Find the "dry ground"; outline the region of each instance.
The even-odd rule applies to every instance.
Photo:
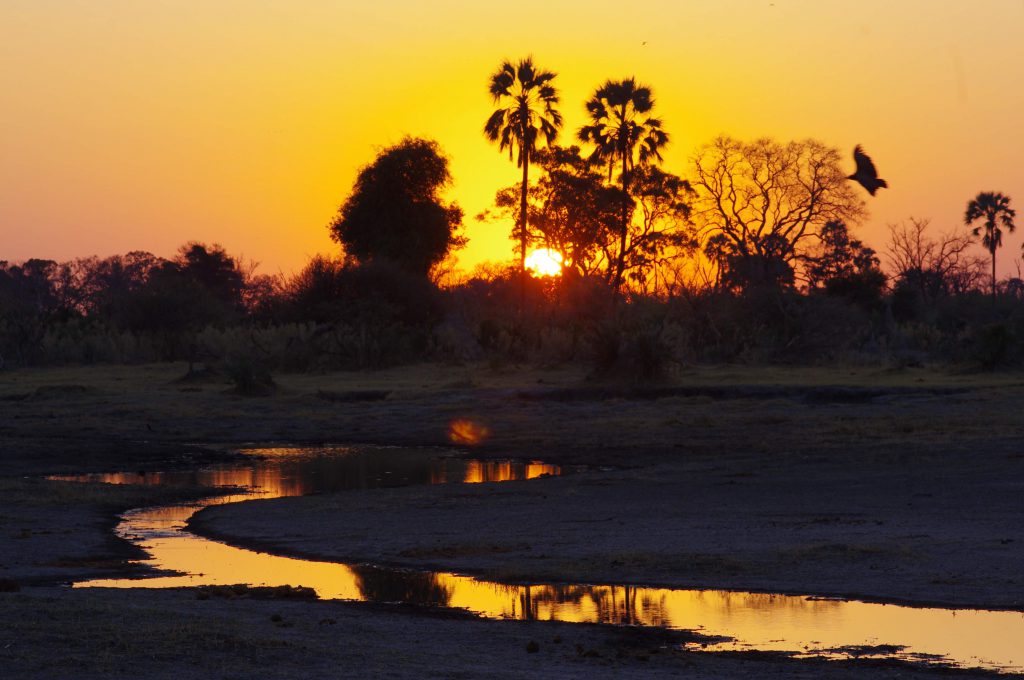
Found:
[[[709,679],[763,677],[852,680],[867,677],[920,679],[937,677],[992,678],[992,674],[927,670],[905,665],[865,661],[837,663],[793,660],[779,654],[709,655],[679,650],[685,635],[657,631],[542,622],[486,621],[400,607],[343,603],[214,598],[200,601],[192,591],[58,590],[47,588],[0,594],[0,665],[4,679],[35,678],[81,680],[117,678],[216,679],[281,678],[490,678],[501,679],[546,677],[585,680],[628,677]]]
[[[927,370],[711,368],[689,371],[654,389],[594,383],[578,369],[496,369],[485,366],[421,366],[378,373],[280,376],[278,392],[264,397],[238,397],[220,380],[180,382],[183,365],[5,372],[0,381],[0,577],[27,583],[54,583],[97,573],[117,573],[132,552],[109,535],[116,510],[165,499],[151,489],[70,491],[59,483],[16,479],[51,472],[173,468],[219,458],[233,446],[248,443],[386,443],[444,445],[450,420],[471,416],[488,426],[493,434],[473,455],[527,457],[600,468],[576,477],[494,487],[402,489],[234,505],[206,513],[203,524],[240,542],[260,541],[284,550],[482,572],[506,578],[570,579],[767,589],[1024,608],[1024,435],[1022,375],[953,374]],[[357,676],[328,645],[332,632],[310,633],[301,654],[262,649],[260,620],[264,604],[196,602],[186,595],[25,590],[0,596],[0,609],[20,642],[14,667],[25,677],[59,677],[61,662],[78,671],[70,651],[53,656],[54,639],[71,640],[83,650],[115,640],[106,665],[86,667],[93,677],[120,677],[125,664],[140,664],[144,676],[179,675],[174,661],[123,641],[155,611],[168,610],[167,625],[240,626],[221,646],[183,639],[188,666],[229,676],[237,669],[275,667],[285,673]],[[287,603],[301,611],[322,606],[346,613],[345,635],[360,652],[358,666],[411,675],[515,677],[530,674],[599,674],[606,667],[542,645],[539,655],[519,654],[529,625],[441,619],[339,604]],[[664,668],[626,656],[607,668],[607,674],[655,677],[657,672],[729,677],[774,674],[836,677],[838,673],[889,676],[909,671],[863,664],[824,667],[804,662],[681,657]],[[343,510],[348,533],[329,542],[318,527]],[[284,542],[273,529],[288,516],[292,538]],[[594,637],[595,646],[612,632],[573,628]],[[98,641],[83,633],[84,618],[95,623]],[[79,608],[91,612],[73,620],[59,614]],[[293,635],[295,629],[272,629],[273,635]],[[479,549],[500,544],[500,555]],[[0,640],[2,654],[16,647]]]

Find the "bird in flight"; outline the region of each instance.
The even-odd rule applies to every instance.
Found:
[[[873,197],[878,188],[888,188],[888,184],[884,179],[880,179],[874,164],[870,157],[865,153],[860,145],[857,145],[854,150],[854,159],[856,163],[856,172],[846,178],[860,183]]]

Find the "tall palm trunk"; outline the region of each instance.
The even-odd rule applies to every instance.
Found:
[[[627,168],[627,151],[623,148],[622,155],[622,174],[621,181],[623,197],[620,228],[620,240],[618,256],[616,264],[616,270],[613,288],[616,293],[619,291],[624,270],[624,262],[626,246],[628,226],[627,222],[628,218]]]
[[[521,190],[519,236],[520,234],[520,273],[525,279],[525,265],[527,242],[527,203],[528,181],[528,173],[529,157],[528,150],[524,149],[521,152],[523,170]]]
[[[992,271],[991,294],[993,302],[995,301],[996,297],[996,251],[994,247],[991,249],[992,261]]]

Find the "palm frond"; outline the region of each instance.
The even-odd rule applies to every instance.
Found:
[[[488,140],[493,142],[497,141],[500,135],[503,124],[506,118],[507,112],[505,109],[497,109],[490,116],[484,126],[484,133]]]
[[[509,96],[511,88],[515,81],[515,69],[509,61],[504,61],[497,70],[491,77],[489,83],[489,91],[496,104],[502,97]]]
[[[532,61],[532,57],[526,57],[519,62],[516,69],[516,75],[519,81],[522,85],[524,89],[532,89],[536,85],[535,80],[536,72]]]

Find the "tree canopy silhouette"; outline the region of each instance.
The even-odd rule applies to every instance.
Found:
[[[237,260],[228,254],[220,244],[207,245],[195,242],[190,242],[180,248],[177,256],[173,262],[180,274],[198,284],[220,301],[228,305],[237,306],[241,304],[241,294],[244,283],[244,277]]]
[[[144,287],[154,269],[165,262],[151,253],[140,251],[134,251],[123,255],[115,255],[102,259],[91,258],[80,262],[82,269],[81,282],[83,309],[86,313],[110,319],[117,325],[126,325],[123,316],[128,299]]]
[[[632,182],[635,198],[627,198],[619,188],[605,185],[601,174],[590,161],[582,156],[579,148],[555,146],[537,153],[536,162],[542,171],[528,191],[528,241],[559,252],[563,258],[563,266],[587,277],[598,277],[611,287],[616,276],[624,274],[640,290],[653,281],[659,267],[669,259],[692,252],[697,244],[689,218],[692,189],[687,181],[652,166],[635,168]],[[510,187],[497,192],[495,204],[500,214],[519,217],[519,187]],[[621,213],[624,207],[628,216],[625,248],[620,241]]]
[[[527,241],[556,251],[563,256],[563,266],[585,276],[597,274],[610,262],[612,241],[617,229],[621,195],[617,189],[604,186],[601,175],[582,157],[578,147],[563,148],[556,145],[536,153],[534,161],[541,169],[540,177],[528,187],[527,220]],[[496,192],[495,206],[500,215],[512,217],[518,225],[522,208],[520,186],[512,186]],[[478,218],[487,219],[489,211]]]
[[[608,182],[612,181],[613,168],[617,165],[620,169],[620,188],[626,197],[630,196],[630,173],[634,168],[661,161],[660,150],[669,142],[669,136],[662,128],[661,120],[649,115],[655,104],[650,86],[638,84],[634,78],[618,81],[609,80],[595,90],[586,107],[591,123],[578,130],[578,138],[595,146],[590,158],[595,164],[608,166]],[[628,200],[622,203],[619,228],[619,241],[613,285],[617,290],[621,283],[625,266],[630,213]]]
[[[965,224],[969,226],[980,219],[984,219],[983,225],[973,227],[972,233],[976,236],[982,235],[982,245],[991,253],[991,294],[994,300],[996,293],[996,251],[1002,244],[1002,231],[1000,224],[1011,234],[1015,229],[1014,219],[1016,212],[1010,206],[1010,198],[999,192],[981,192],[968,203],[964,219]]]
[[[596,274],[600,268],[607,266],[611,239],[614,234],[620,209],[620,193],[603,185],[602,178],[581,155],[577,146],[567,148],[555,147],[541,154],[537,159],[544,172],[531,192],[532,202],[529,220],[531,235],[547,248],[555,250],[563,256],[563,265],[585,276]]]
[[[447,160],[436,141],[407,137],[398,144],[381,151],[375,160],[360,171],[351,194],[328,227],[333,240],[342,244],[347,254],[361,262],[376,260],[391,261],[408,272],[423,276],[452,249],[462,247],[466,240],[456,232],[462,225],[462,211],[457,204],[444,202],[439,193],[452,182]]]
[[[831,221],[822,228],[820,248],[810,260],[807,270],[808,288],[824,290],[827,294],[848,299],[867,308],[876,307],[880,301],[887,279],[879,267],[880,261],[875,251],[857,239],[852,238],[846,225],[839,221]]]
[[[924,297],[932,297],[936,294],[962,294],[976,288],[984,270],[984,260],[970,253],[973,243],[969,234],[963,231],[955,230],[934,236],[930,235],[930,220],[910,217],[906,222],[889,225],[889,240],[886,247],[887,258],[896,278],[917,284],[919,294]]]
[[[699,245],[696,232],[690,219],[695,192],[688,181],[652,165],[634,169],[631,186],[637,208],[635,217],[629,222],[625,244],[617,264],[633,283],[643,287],[654,279],[667,261],[685,255],[692,255]]]
[[[701,230],[709,257],[730,263],[752,281],[770,283],[773,278],[792,279],[791,270],[821,239],[822,229],[832,221],[856,224],[865,214],[863,201],[856,196],[841,167],[839,150],[812,139],[782,143],[765,137],[748,143],[724,136],[701,148],[694,159],[692,183],[697,191],[694,218]]]
[[[542,139],[549,146],[554,143],[562,123],[561,115],[555,106],[560,102],[557,90],[552,84],[556,73],[535,67],[530,56],[513,65],[510,61],[504,61],[490,78],[489,91],[498,108],[489,116],[483,131],[490,141],[498,143],[501,151],[508,150],[510,161],[515,150],[518,165],[522,170],[518,232],[520,244],[520,273],[524,274],[528,238],[527,227],[528,214],[527,205],[529,167]]]

